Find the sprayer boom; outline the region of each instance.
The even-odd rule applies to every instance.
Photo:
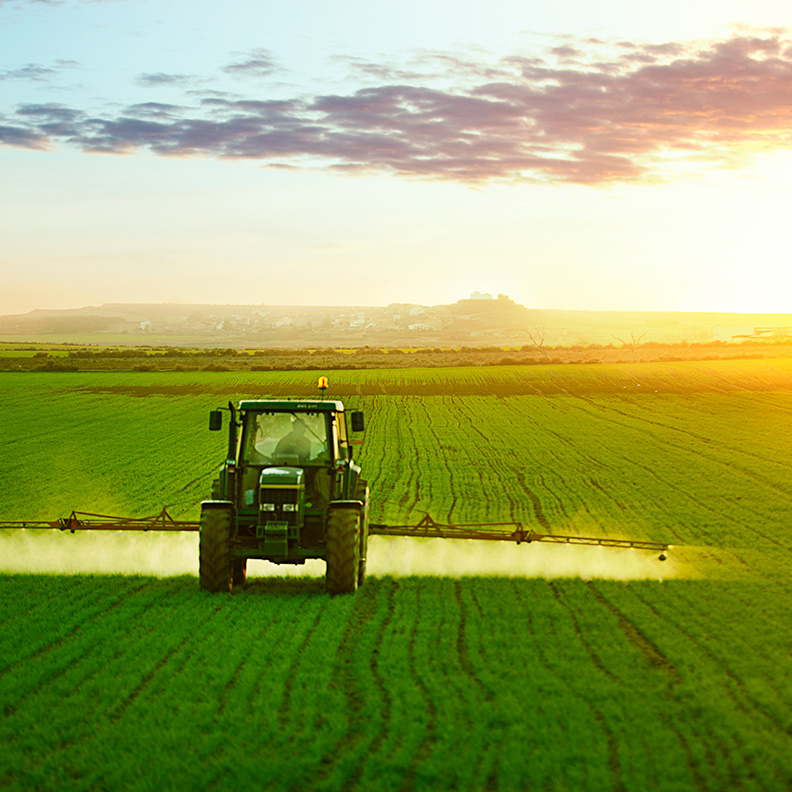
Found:
[[[73,511],[68,518],[61,518],[51,521],[0,521],[0,529],[13,528],[38,529],[54,529],[73,532],[77,530],[94,530],[117,531],[121,530],[138,531],[160,530],[169,531],[199,531],[199,525],[198,521],[178,521],[171,517],[164,507],[161,512],[153,516],[142,518],[129,518]]]
[[[509,541],[517,543],[547,542],[558,544],[598,546],[616,548],[631,548],[666,553],[670,546],[666,543],[644,540],[540,533],[524,528],[521,522],[438,523],[428,514],[415,525],[369,524],[369,534],[374,535],[422,538],[463,539],[494,541]],[[0,521],[0,528],[54,529],[73,532],[80,530],[128,531],[199,531],[200,522],[175,520],[164,507],[158,514],[143,518],[129,518],[72,511],[69,517],[50,521]]]
[[[642,540],[539,533],[524,528],[521,522],[484,522],[449,524],[438,523],[428,514],[416,525],[402,525],[394,526],[370,523],[370,535],[402,536],[422,538],[465,539],[503,541],[511,541],[516,543],[547,542],[562,544],[632,548],[663,552],[669,550],[666,543]]]

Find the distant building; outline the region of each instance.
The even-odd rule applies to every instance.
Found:
[[[761,327],[739,326],[717,326],[713,328],[713,339],[718,341],[735,342],[739,342],[749,340],[779,340],[788,339],[792,328],[786,327]]]
[[[493,295],[488,293],[482,293],[478,291],[474,291],[470,296],[469,300],[493,300]]]

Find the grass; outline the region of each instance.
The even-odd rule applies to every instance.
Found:
[[[792,684],[788,675],[790,586],[788,534],[792,360],[563,367],[339,372],[330,384],[350,407],[366,410],[368,429],[360,458],[372,485],[374,521],[416,520],[428,509],[436,519],[517,519],[557,531],[673,539],[679,566],[657,565],[654,579],[618,579],[632,556],[613,550],[604,573],[582,577],[544,569],[526,578],[515,561],[511,577],[375,575],[355,597],[328,598],[320,578],[254,577],[244,591],[221,597],[198,591],[196,577],[0,574],[0,788],[12,790],[162,789],[383,790],[787,790],[792,782]],[[207,412],[228,399],[261,395],[309,395],[316,381],[313,374],[94,374],[2,375],[4,496],[6,518],[54,517],[75,508],[137,515],[158,511],[165,502],[179,515],[194,517],[223,454],[224,439],[206,431]],[[81,537],[47,535],[47,553],[68,552]],[[566,548],[508,547],[510,553],[549,559]],[[16,546],[14,536],[0,537],[0,556]]]

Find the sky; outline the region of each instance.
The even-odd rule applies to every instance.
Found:
[[[351,0],[0,0],[0,314],[121,302],[332,305],[447,304],[479,291],[505,295],[530,308],[792,313],[792,13],[786,0],[597,0],[558,0],[548,5],[517,0],[402,0],[398,4]]]

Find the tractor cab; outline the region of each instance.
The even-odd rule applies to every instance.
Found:
[[[333,498],[335,462],[348,462],[350,457],[346,440],[346,424],[341,402],[325,402],[331,409],[318,409],[313,405],[306,405],[298,410],[291,403],[286,410],[273,408],[283,405],[265,405],[263,410],[249,406],[242,413],[241,435],[237,465],[241,472],[241,494],[244,507],[256,503],[256,489],[261,484],[266,486],[268,480],[282,478],[282,473],[268,472],[272,469],[299,468],[304,472],[301,478],[306,490],[306,508],[323,507]]]

